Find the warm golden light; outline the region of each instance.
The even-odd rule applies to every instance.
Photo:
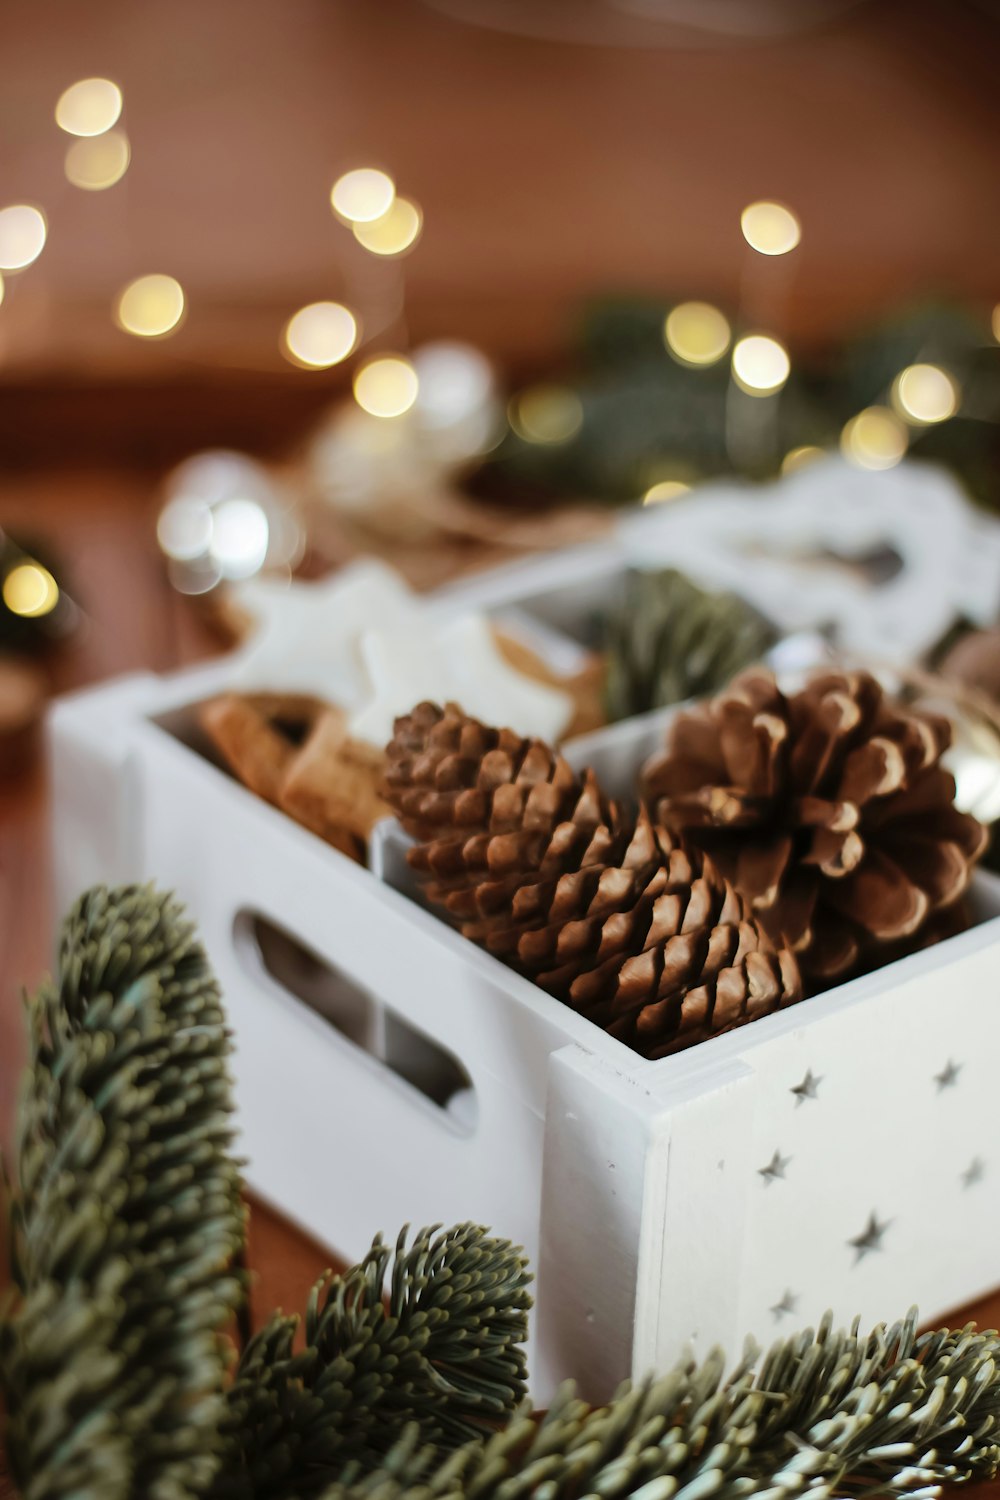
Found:
[[[335,213],[344,221],[350,223],[365,223],[377,220],[387,213],[395,196],[395,186],[392,179],[380,170],[372,168],[359,168],[346,173],[335,182],[331,192],[331,205]]]
[[[12,271],[21,269],[29,265],[38,257],[45,245],[47,230],[45,217],[40,210],[31,205],[10,205],[0,211],[0,270]]]
[[[5,286],[2,275],[0,275],[0,305],[2,305],[4,298],[5,290]]]
[[[524,441],[543,444],[556,444],[568,441],[578,433],[583,423],[583,409],[579,396],[568,388],[552,385],[539,385],[525,390],[511,400],[508,411],[510,424],[515,433]]]
[[[782,204],[771,201],[759,201],[746,206],[741,216],[741,229],[748,244],[759,253],[770,256],[787,254],[799,244],[801,237],[801,226],[795,214]]]
[[[64,167],[67,179],[75,186],[88,191],[100,191],[115,185],[124,175],[130,163],[130,149],[128,140],[123,131],[111,130],[99,136],[76,139],[67,149]]]
[[[860,412],[845,425],[841,435],[841,449],[846,457],[861,467],[874,470],[888,469],[899,463],[906,451],[908,439],[906,426],[891,410],[882,406],[872,406]]]
[[[649,505],[669,501],[689,492],[691,485],[679,480],[664,480],[655,483],[647,489],[642,498],[643,505]]]
[[[40,564],[32,561],[25,561],[14,566],[5,577],[2,590],[3,600],[8,610],[21,617],[37,618],[52,612],[59,599],[59,589],[51,573]]]
[[[946,371],[933,364],[922,363],[909,366],[897,376],[892,388],[892,404],[900,415],[915,423],[927,425],[946,420],[955,414],[959,403],[959,390],[956,382]]]
[[[994,339],[1000,344],[1000,304],[997,304],[993,310],[991,318],[991,325]]]
[[[284,331],[285,355],[302,366],[314,369],[328,368],[346,358],[355,347],[358,336],[358,326],[355,318],[347,308],[335,302],[317,302],[300,309],[289,321]]]
[[[108,79],[96,77],[78,81],[65,90],[58,100],[55,110],[56,123],[66,132],[81,137],[93,137],[104,133],[115,125],[122,111],[123,99],[120,88]]]
[[[412,407],[418,394],[418,377],[409,360],[397,355],[375,357],[356,371],[353,383],[354,396],[358,404],[371,415],[384,418],[389,418],[401,415]]]
[[[386,213],[373,221],[353,223],[353,232],[359,243],[372,253],[385,256],[398,255],[411,248],[419,237],[422,227],[422,215],[418,205],[408,199],[396,197]]]
[[[824,455],[824,451],[821,447],[813,445],[804,445],[792,449],[785,456],[782,462],[781,469],[783,474],[791,473],[805,467]]]
[[[705,366],[717,362],[725,353],[729,346],[731,332],[729,322],[718,309],[707,303],[694,301],[680,304],[673,309],[666,319],[664,327],[664,341],[669,352],[681,363],[691,366]]]
[[[117,321],[123,330],[137,336],[150,338],[163,337],[175,331],[184,313],[185,304],[183,291],[179,283],[171,276],[156,273],[139,277],[124,288],[119,297],[117,305]]]
[[[749,335],[739,340],[733,349],[732,364],[733,376],[738,386],[747,393],[756,396],[768,395],[780,389],[785,383],[790,372],[790,361],[787,352],[781,343],[767,335]]]

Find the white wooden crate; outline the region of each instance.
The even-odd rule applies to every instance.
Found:
[[[173,712],[222,685],[218,669],[168,680],[135,678],[61,702],[52,724],[60,904],[90,881],[151,878],[177,889],[193,910],[223,985],[236,1034],[240,1119],[252,1186],[342,1255],[358,1255],[376,1227],[473,1217],[525,1243],[539,1274],[534,1366],[540,1396],[571,1371],[602,1395],[622,1376],[667,1362],[688,1339],[702,1348],[816,1318],[832,1300],[839,1315],[875,1320],[916,1299],[930,1317],[981,1293],[997,1282],[1000,1217],[993,1101],[1000,1048],[1000,882],[977,876],[981,925],[930,950],[677,1056],[649,1063],[470,944],[407,896],[359,868],[243,788],[163,727]],[[282,929],[376,1000],[348,1015],[348,1037],[266,971],[250,924],[256,916]],[[454,1079],[470,1083],[443,1109],[390,1066],[420,1050],[407,1027],[431,1039],[457,1062]],[[885,1230],[866,1254],[852,1246],[873,1217]],[[776,1156],[783,1175],[764,1174]]]
[[[51,719],[59,907],[90,882],[150,879],[174,888],[191,908],[222,983],[235,1032],[241,1142],[252,1187],[342,1256],[360,1255],[376,1229],[473,1218],[524,1244],[539,1275],[531,1354],[534,1393],[544,1401],[558,1380],[573,1374],[591,1397],[606,1397],[620,1378],[671,1362],[685,1344],[727,1347],[816,1319],[831,1303],[840,1318],[894,1316],[915,1300],[929,1318],[983,1293],[1000,1280],[1000,1147],[994,1135],[995,1074],[1000,1054],[1000,882],[979,874],[974,885],[979,923],[964,934],[783,1012],[664,1060],[648,1062],[478,949],[408,895],[398,839],[381,844],[385,879],[360,868],[235,782],[191,743],[191,706],[225,687],[231,669],[225,662],[170,678],[134,677],[61,701]],[[443,609],[477,597],[497,610],[579,570],[595,589],[621,565],[598,550],[583,549],[545,568],[535,562],[442,596]],[[589,735],[566,751],[618,785],[662,729],[664,714]]]

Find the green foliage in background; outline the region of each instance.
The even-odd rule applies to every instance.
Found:
[[[230,1374],[224,1334],[244,1289],[233,1269],[243,1245],[244,1224],[231,1139],[228,1045],[218,992],[202,951],[174,900],[147,888],[84,895],[64,927],[58,978],[29,1001],[30,1056],[20,1114],[10,1227],[15,1292],[2,1326],[0,1369],[8,1414],[6,1445],[11,1472],[25,1500],[252,1500],[394,1500],[619,1497],[654,1500],[880,1493],[926,1495],[941,1482],[992,1475],[1000,1462],[1000,1338],[968,1329],[917,1336],[914,1317],[866,1335],[823,1326],[776,1343],[763,1358],[753,1349],[727,1380],[721,1355],[683,1360],[663,1378],[622,1389],[608,1406],[592,1408],[565,1387],[546,1417],[535,1417],[524,1403],[528,1274],[520,1251],[474,1225],[422,1232],[391,1250],[378,1238],[362,1264],[313,1288],[299,1348],[295,1319],[276,1316],[249,1343]]]
[[[743,669],[759,661],[776,641],[777,633],[753,608],[732,594],[704,591],[679,571],[666,570],[629,573],[620,603],[602,620],[601,641],[606,651],[605,708],[611,722],[721,690]]]
[[[888,404],[894,377],[910,363],[938,363],[957,380],[963,397],[955,418],[910,430],[910,454],[948,465],[961,477],[972,496],[991,508],[1000,507],[995,465],[1000,447],[1000,349],[993,335],[989,312],[948,305],[921,306],[847,338],[834,352],[792,351],[792,375],[778,395],[762,398],[744,393],[731,382],[729,355],[710,366],[693,368],[678,363],[664,348],[664,325],[671,303],[653,299],[610,297],[594,303],[584,318],[576,359],[565,381],[580,397],[583,421],[572,437],[557,443],[528,442],[512,432],[490,457],[477,481],[481,489],[527,499],[589,496],[607,502],[632,502],[659,480],[695,481],[720,477],[771,478],[779,473],[784,456],[797,447],[815,446],[836,451],[843,425],[866,406]],[[734,340],[750,330],[731,317]]]

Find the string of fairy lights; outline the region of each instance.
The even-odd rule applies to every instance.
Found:
[[[357,356],[352,378],[353,398],[366,413],[389,421],[412,409],[419,392],[419,371],[405,353],[381,350],[365,356],[366,331],[359,310],[326,299],[299,308],[286,321],[277,338],[284,359],[303,370],[322,371]],[[684,301],[670,309],[662,329],[666,351],[677,362],[697,372],[729,358],[732,389],[754,398],[778,398],[793,369],[788,349],[770,330],[753,328],[737,335],[722,310],[704,301]],[[840,446],[847,459],[867,469],[888,469],[905,457],[913,430],[949,420],[961,407],[962,392],[955,374],[937,364],[916,363],[898,371],[884,400],[855,413],[841,429]],[[131,145],[123,124],[124,98],[118,83],[95,76],[75,82],[60,95],[54,110],[56,126],[71,137],[63,164],[68,182],[85,191],[105,191],[123,180],[131,161]],[[424,222],[419,204],[400,194],[388,172],[364,165],[341,174],[330,189],[330,210],[363,250],[376,257],[401,257],[418,243]],[[181,328],[187,312],[185,292],[176,277],[157,271],[136,276],[115,295],[111,315],[123,333],[149,340],[167,339]],[[565,385],[536,385],[513,396],[507,414],[511,430],[526,443],[559,444],[575,438],[585,419],[580,395]],[[4,279],[24,272],[40,257],[49,228],[42,207],[22,202],[0,209],[0,302],[4,294]],[[739,222],[747,247],[763,258],[791,256],[801,244],[802,228],[796,213],[777,201],[757,201],[744,208]],[[647,504],[672,498],[690,487],[683,479],[660,478],[642,497]],[[788,451],[781,466],[787,472],[807,463],[823,450],[806,446]],[[992,316],[992,334],[1000,343],[1000,303]]]
[[[773,332],[751,327],[737,336],[729,318],[717,307],[703,301],[683,301],[670,309],[663,324],[663,343],[671,359],[694,372],[707,370],[729,357],[731,394],[761,401],[760,428],[775,431],[775,404],[793,371],[789,350]],[[954,418],[962,406],[963,392],[955,373],[938,364],[920,361],[900,368],[885,390],[883,399],[851,415],[839,433],[839,446],[847,460],[869,470],[889,469],[904,458],[917,431]],[[568,443],[578,436],[586,420],[584,403],[569,386],[546,384],[524,389],[513,398],[507,411],[513,432],[525,443],[551,445]],[[785,205],[771,200],[749,203],[740,216],[740,228],[750,259],[790,257],[802,241],[802,227],[796,214]],[[646,505],[673,499],[692,488],[689,473],[659,474],[641,496]],[[825,450],[817,445],[791,447],[780,463],[786,474],[821,456]],[[1000,304],[993,311],[990,330],[995,341],[1000,342]],[[771,283],[772,303],[781,286],[780,280]]]
[[[110,189],[123,179],[132,161],[131,144],[122,122],[125,101],[121,86],[107,78],[95,77],[76,81],[59,96],[53,113],[57,127],[73,138],[66,151],[64,169],[67,180],[81,190],[93,192]],[[376,168],[364,167],[345,172],[334,184],[329,197],[332,211],[366,253],[387,259],[403,255],[417,243],[424,223],[418,203],[398,193],[390,175]],[[280,351],[289,362],[303,369],[324,370],[343,361],[363,347],[364,337],[360,315],[337,302],[319,301],[300,308],[287,321],[279,336]],[[112,307],[113,320],[124,333],[148,340],[163,340],[179,332],[188,310],[185,292],[177,278],[161,271],[137,275],[116,293]],[[402,414],[414,401],[418,376],[403,355],[381,354],[360,364],[354,379],[356,400],[370,413],[386,417]],[[40,258],[49,236],[45,210],[36,204],[19,203],[0,208],[0,303],[5,295],[4,279],[24,272]]]

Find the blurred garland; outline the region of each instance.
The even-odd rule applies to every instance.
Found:
[[[872,405],[888,405],[893,379],[910,364],[931,362],[949,372],[962,391],[955,416],[929,425],[909,424],[909,453],[951,467],[978,501],[995,509],[1000,504],[995,467],[1000,445],[1000,351],[988,317],[955,305],[928,305],[898,314],[827,353],[796,358],[786,385],[773,396],[747,395],[732,382],[729,351],[711,365],[693,367],[679,363],[665,347],[664,324],[671,305],[654,299],[609,298],[596,302],[583,318],[574,378],[562,387],[532,387],[514,396],[510,411],[534,396],[573,402],[577,419],[555,424],[556,437],[530,441],[517,422],[480,471],[476,487],[485,493],[504,492],[532,499],[586,496],[613,502],[632,502],[656,482],[673,480],[689,485],[701,479],[737,475],[761,480],[778,474],[787,455],[801,447],[837,448],[845,423]],[[743,332],[732,319],[734,340]]]

